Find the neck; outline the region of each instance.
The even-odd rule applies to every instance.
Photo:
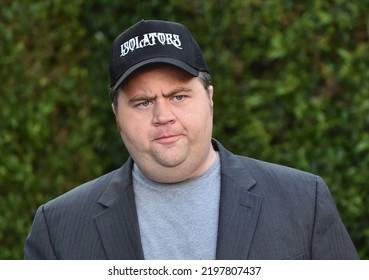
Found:
[[[176,183],[185,181],[201,175],[207,171],[215,161],[217,153],[210,144],[209,151],[204,158],[197,165],[192,162],[188,162],[186,161],[180,165],[173,167],[167,167],[161,166],[153,167],[146,169],[142,166],[138,166],[143,175],[149,179],[156,182],[163,183]]]

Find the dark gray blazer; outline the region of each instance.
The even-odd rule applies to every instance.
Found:
[[[320,177],[290,168],[235,155],[226,150],[221,144],[214,140],[213,145],[219,153],[221,161],[221,192],[216,259],[358,259],[358,255],[350,238],[342,222],[327,186]],[[25,243],[25,259],[144,259],[132,185],[131,171],[133,162],[130,158],[121,168],[78,187],[47,203],[38,209],[30,232]]]

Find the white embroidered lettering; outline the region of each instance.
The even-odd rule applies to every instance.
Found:
[[[167,44],[169,45],[173,45],[172,38],[172,34],[166,33],[168,34],[165,34]]]
[[[134,38],[133,38],[129,40],[129,48],[132,52],[133,51],[135,50],[135,46],[136,46]]]
[[[137,37],[136,35],[135,40],[136,49],[141,48],[143,48],[141,46],[141,42],[138,41],[138,35]]]
[[[147,47],[145,46],[151,45],[150,40],[148,34],[144,34],[144,38],[142,39],[141,44],[142,47]]]
[[[151,40],[150,46],[152,46],[156,44],[156,39],[155,41],[156,33],[150,33],[148,34]]]
[[[179,36],[180,35],[174,34],[173,35],[173,39],[174,37],[173,44],[174,46],[179,49],[183,49],[181,47],[181,42]]]
[[[159,42],[163,45],[165,45],[166,41],[166,37],[165,37],[164,33],[158,33],[157,36]]]
[[[175,34],[167,33],[159,33],[154,32],[150,33],[142,34],[142,38],[136,37],[132,38],[120,45],[120,56],[122,57],[127,55],[130,51],[132,52],[138,49],[144,48],[149,46],[153,46],[157,44],[157,41],[164,46],[165,45],[169,45],[173,46],[178,49],[182,49],[181,45],[181,41],[179,35]]]
[[[121,57],[126,55],[129,51],[128,44],[128,42],[125,42],[125,43],[121,45]]]

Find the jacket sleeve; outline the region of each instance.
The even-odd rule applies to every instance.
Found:
[[[355,259],[359,259],[358,254],[350,237],[340,217],[334,201],[328,188],[324,181],[319,177],[317,177],[316,188],[316,196],[315,215],[312,239],[312,259],[325,259],[336,260]]]
[[[57,259],[53,248],[45,216],[44,210],[44,206],[40,206],[36,213],[30,232],[26,239],[25,243],[24,252],[24,259],[33,260],[43,260],[48,259],[53,260]]]

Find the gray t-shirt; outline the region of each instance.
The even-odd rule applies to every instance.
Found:
[[[145,259],[166,259],[170,260],[179,259],[203,259],[208,260],[215,259],[216,255],[216,249],[219,211],[220,185],[220,162],[218,154],[216,160],[206,172],[198,177],[183,182],[172,184],[164,184],[155,182],[150,180],[144,176],[136,165],[134,165],[133,172],[133,186],[137,208],[140,232]]]

